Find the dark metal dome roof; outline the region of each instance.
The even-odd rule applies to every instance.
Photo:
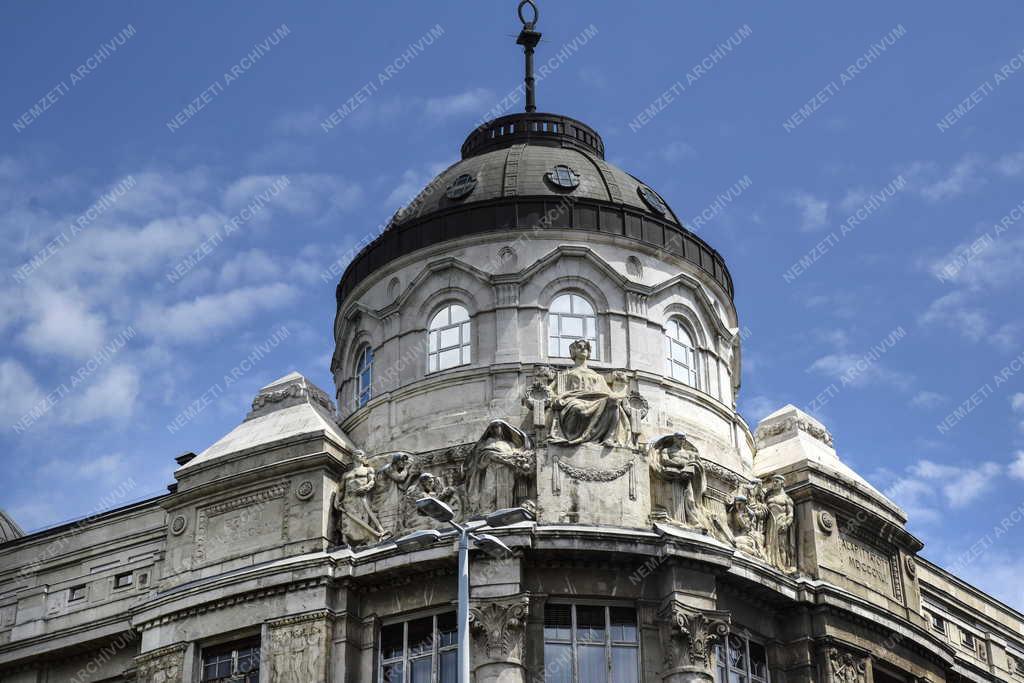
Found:
[[[732,279],[720,254],[684,227],[673,211],[654,190],[630,174],[604,160],[604,143],[595,130],[570,117],[533,112],[500,117],[473,129],[462,145],[462,159],[441,173],[408,205],[397,212],[381,235],[361,251],[347,267],[336,290],[338,306],[368,274],[387,263],[423,247],[472,234],[525,229],[569,229],[616,234],[642,242],[687,260],[704,270],[732,297]],[[559,165],[570,169],[577,185],[568,187],[553,181],[551,175]]]

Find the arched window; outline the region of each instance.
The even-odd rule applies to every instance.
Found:
[[[373,350],[370,346],[366,345],[361,350],[358,356],[356,367],[355,386],[355,395],[357,403],[357,407],[361,407],[370,401],[372,394],[373,366],[374,355]]]
[[[597,321],[593,305],[585,298],[576,294],[561,294],[552,301],[549,311],[548,326],[548,337],[549,341],[548,352],[549,357],[570,357],[569,346],[578,339],[590,340],[594,359],[598,359],[600,346],[598,342]]]
[[[693,340],[689,332],[679,321],[673,319],[668,322],[666,330],[666,340],[668,375],[693,387],[698,387],[697,362]]]
[[[471,353],[471,325],[467,309],[460,304],[450,304],[438,311],[431,320],[428,329],[428,373],[470,363]]]

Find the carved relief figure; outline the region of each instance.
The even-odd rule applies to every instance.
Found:
[[[376,471],[367,465],[363,451],[354,451],[353,456],[353,467],[344,474],[339,489],[333,497],[333,506],[338,515],[338,529],[341,542],[352,547],[378,542],[387,536],[388,532],[383,528],[371,507],[369,497],[376,484]]]
[[[766,559],[784,572],[795,572],[795,552],[794,503],[784,489],[784,477],[776,474],[769,481],[765,497],[767,512],[765,523],[765,551]]]
[[[269,660],[270,680],[282,683],[309,683],[324,680],[323,663],[323,653],[325,646],[325,627],[323,622],[318,620],[303,619],[295,623],[288,623],[272,626],[270,631]]]
[[[397,533],[400,520],[399,515],[404,495],[406,490],[413,480],[413,474],[410,462],[410,454],[403,452],[399,452],[392,455],[390,461],[378,470],[376,474],[376,483],[372,499],[372,508],[376,513],[382,527],[393,533]]]
[[[630,417],[627,411],[627,397],[625,387],[621,386],[614,392],[603,376],[586,366],[592,352],[590,342],[581,339],[571,343],[570,354],[575,366],[568,370],[558,372],[555,379],[549,386],[554,396],[550,406],[557,420],[552,426],[551,442],[574,445],[589,442],[601,443],[606,446],[630,446]]]
[[[733,537],[733,541],[737,549],[757,557],[763,557],[762,543],[761,539],[756,532],[754,515],[750,509],[747,497],[742,494],[735,496],[729,508],[729,527]]]
[[[530,451],[530,439],[525,433],[502,420],[494,420],[489,424],[464,463],[463,468],[468,500],[468,509],[473,514],[486,514],[499,509],[513,507],[525,499],[527,479],[534,474],[534,461]]]
[[[402,519],[402,527],[404,531],[438,528],[446,528],[446,525],[440,523],[427,516],[420,514],[416,506],[416,500],[426,496],[432,496],[449,505],[455,514],[455,520],[459,522],[463,517],[462,504],[456,487],[430,472],[420,474],[415,484],[408,489],[403,500]]]
[[[141,683],[180,683],[182,680],[185,646],[172,646],[163,649],[144,654],[137,658],[137,680]]]
[[[866,667],[863,660],[859,660],[849,653],[840,653],[837,649],[833,648],[829,650],[828,655],[831,672],[831,683],[861,683],[864,679],[866,672]]]
[[[662,504],[672,521],[683,526],[708,530],[712,525],[704,506],[704,495],[706,488],[706,471],[697,454],[696,448],[681,432],[658,438],[651,446],[651,455],[650,466],[655,477],[665,483],[671,496],[663,496]]]

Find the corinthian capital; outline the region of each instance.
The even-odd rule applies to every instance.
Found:
[[[470,607],[470,627],[487,658],[491,660],[518,662],[522,660],[525,636],[525,628],[529,605],[528,596],[516,596],[511,598],[476,603]]]
[[[728,634],[730,627],[730,618],[728,612],[691,610],[678,603],[671,603],[660,615],[662,639],[666,666],[673,668],[693,668],[710,671],[713,665],[713,647]]]

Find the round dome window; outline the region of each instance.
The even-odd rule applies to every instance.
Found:
[[[546,176],[549,182],[560,188],[571,190],[579,186],[579,175],[569,167],[565,165],[556,165]]]
[[[659,195],[645,185],[640,185],[637,190],[639,195],[646,204],[655,212],[663,215],[668,212],[668,207]]]
[[[467,174],[460,174],[448,187],[446,191],[447,197],[454,200],[462,199],[470,194],[475,188],[477,182],[474,176]]]

